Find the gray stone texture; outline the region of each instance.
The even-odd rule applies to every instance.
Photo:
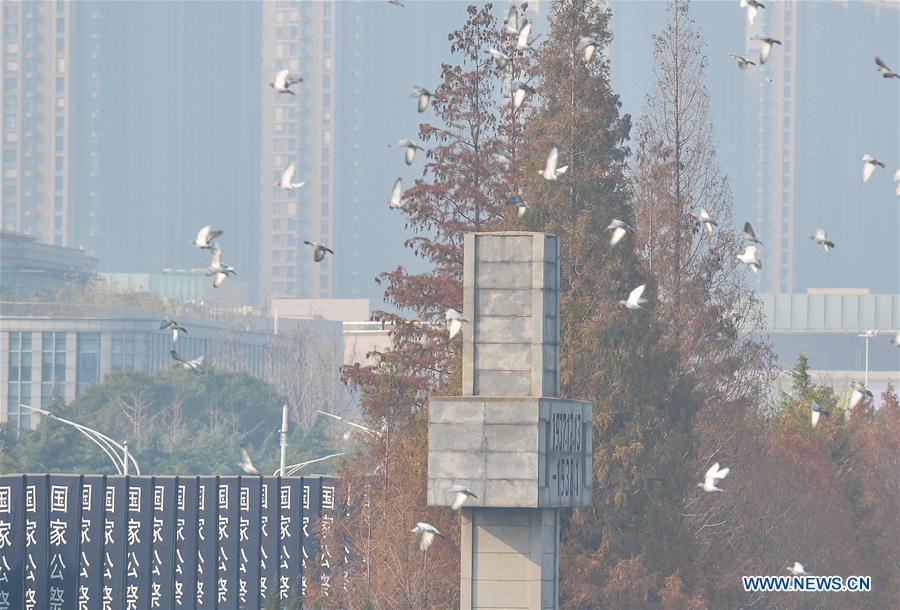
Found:
[[[559,245],[555,235],[521,232],[471,233],[465,236],[463,314],[472,322],[463,328],[462,361],[462,397],[430,397],[427,498],[431,506],[449,506],[454,500],[447,490],[454,484],[464,484],[478,496],[467,501],[461,515],[461,608],[556,608],[558,596],[559,507],[589,506],[591,502],[591,404],[559,398]]]

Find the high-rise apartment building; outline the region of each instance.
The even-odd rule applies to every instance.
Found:
[[[261,299],[264,303],[273,298],[331,296],[334,288],[334,263],[329,255],[318,264],[312,260],[312,250],[304,245],[304,241],[333,244],[335,232],[334,187],[334,106],[335,2],[296,2],[281,0],[262,4],[261,49],[262,70],[260,120],[260,250],[259,254]],[[304,81],[293,86],[295,94],[277,93],[268,85],[282,69],[289,69],[292,76],[300,76]],[[296,163],[295,181],[305,181],[305,186],[295,191],[284,190],[276,186],[283,171],[292,162]]]
[[[753,25],[748,22],[745,55],[757,61],[758,69],[749,72],[748,77],[754,80],[758,91],[756,123],[757,131],[756,170],[756,212],[753,222],[756,233],[766,236],[765,263],[760,273],[760,282],[766,292],[779,293],[792,292],[794,285],[795,218],[796,186],[795,182],[797,62],[797,0],[786,0],[769,6],[758,14]],[[755,37],[769,37],[780,41],[781,45],[773,45],[766,64],[758,61],[761,44]]]
[[[71,88],[70,57],[71,3],[60,0],[53,2],[25,2],[10,0],[2,4],[2,81],[0,87],[3,121],[2,155],[3,159],[1,223],[3,230],[25,233],[47,243],[67,246],[71,202],[68,196],[71,117],[68,95]]]

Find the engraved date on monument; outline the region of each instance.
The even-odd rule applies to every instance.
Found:
[[[578,413],[552,413],[549,423],[549,454],[547,462],[550,478],[555,481],[556,493],[557,497],[570,497],[578,495],[582,486],[583,448],[583,428],[582,415]]]

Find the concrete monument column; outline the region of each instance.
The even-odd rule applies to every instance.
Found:
[[[449,506],[453,498],[447,491],[453,483],[466,485],[479,497],[468,500],[461,515],[461,608],[555,609],[558,603],[559,507],[590,506],[592,445],[590,403],[559,398],[559,245],[555,235],[519,232],[467,233],[464,243],[464,314],[470,322],[463,327],[462,396],[430,398],[427,498],[430,506]]]

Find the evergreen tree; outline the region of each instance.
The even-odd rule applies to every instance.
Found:
[[[519,224],[525,228],[558,234],[561,246],[561,394],[594,403],[594,503],[591,509],[579,509],[568,515],[561,542],[561,603],[569,608],[654,606],[658,591],[682,554],[690,550],[690,538],[681,526],[680,500],[690,478],[682,456],[690,452],[690,424],[693,411],[688,385],[674,377],[678,355],[660,343],[661,330],[650,311],[630,312],[618,304],[632,288],[647,281],[629,236],[613,247],[606,227],[614,218],[633,223],[626,172],[630,117],[620,115],[618,98],[611,90],[605,51],[610,42],[609,11],[588,0],[561,0],[553,5],[549,18],[550,31],[540,49],[534,72],[541,99],[527,117],[522,152],[524,193],[532,206]],[[559,148],[560,163],[570,169],[555,183],[536,175],[551,147]],[[576,48],[582,37],[591,37],[599,46],[590,62]]]

